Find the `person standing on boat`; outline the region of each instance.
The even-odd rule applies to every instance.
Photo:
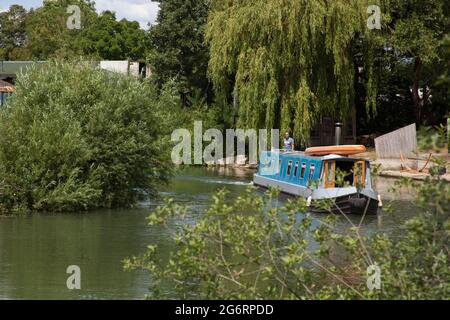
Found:
[[[284,142],[284,149],[288,151],[294,151],[294,139],[290,137],[289,131],[285,133]]]

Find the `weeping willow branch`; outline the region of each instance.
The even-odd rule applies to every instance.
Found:
[[[211,54],[209,65],[209,75],[214,84],[217,96],[226,99],[230,92],[239,92],[239,115],[238,126],[245,128],[278,128],[293,132],[295,138],[302,142],[307,142],[311,128],[323,115],[345,118],[354,107],[354,83],[355,71],[353,51],[355,41],[370,41],[372,30],[367,29],[367,14],[368,0],[211,0],[211,9],[206,30],[206,39],[210,46]],[[374,109],[373,99],[376,89],[372,69],[369,65],[367,74],[368,92],[367,107]],[[371,63],[373,55],[368,54],[367,64]],[[373,46],[366,45],[367,50],[373,50]],[[371,6],[378,1],[371,1]]]

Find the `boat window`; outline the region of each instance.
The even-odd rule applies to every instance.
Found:
[[[305,176],[306,167],[306,163],[304,162],[303,162],[301,167],[300,178],[301,179],[303,179]]]
[[[328,181],[334,181],[334,176],[333,167],[334,166],[330,165],[328,167],[327,177]],[[331,164],[330,162],[329,164]]]
[[[335,179],[336,162],[334,161],[326,161],[325,164],[324,171],[325,183],[325,187],[328,188],[334,188],[336,184]]]
[[[290,176],[291,172],[292,165],[292,161],[289,161],[288,163],[287,172],[287,176]]]
[[[373,188],[373,181],[371,181],[370,164],[368,161],[365,165],[365,185]]]
[[[298,160],[295,164],[294,173],[294,177],[296,177],[298,172],[299,161],[298,163]]]
[[[314,176],[315,170],[315,164],[311,164],[310,167],[309,180],[312,180]]]
[[[364,187],[365,177],[365,161],[357,161],[356,163],[355,161],[354,176],[354,185],[359,188],[362,187]]]

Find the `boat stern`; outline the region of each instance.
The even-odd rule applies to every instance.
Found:
[[[371,189],[365,189],[359,190],[355,187],[347,187],[349,188],[319,189],[314,190],[311,199],[311,211],[323,213],[348,214],[370,215],[378,213],[379,203],[379,198],[377,193]]]

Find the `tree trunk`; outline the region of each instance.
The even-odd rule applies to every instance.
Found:
[[[417,125],[419,125],[421,120],[421,111],[419,89],[419,84],[422,66],[422,62],[419,56],[415,58],[414,69],[414,75],[411,94],[413,107],[413,113],[415,117],[415,121]]]

